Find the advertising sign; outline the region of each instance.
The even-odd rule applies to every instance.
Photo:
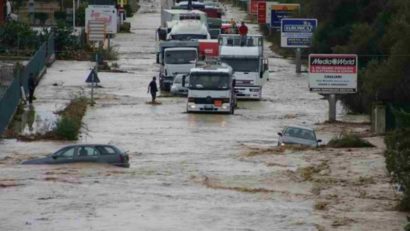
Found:
[[[248,3],[249,4],[248,7],[249,14],[254,15],[256,16],[258,12],[258,3],[261,2],[266,2],[266,0],[249,0]]]
[[[311,54],[309,57],[309,85],[310,91],[326,94],[340,94],[357,93],[357,82],[358,60],[357,55],[353,54]]]
[[[117,9],[112,5],[89,5],[86,9],[86,23],[85,27],[86,29],[86,33],[88,33],[88,23],[90,20],[97,21],[103,20],[106,24],[106,33],[109,34],[113,34],[117,33],[118,29],[118,22]]]
[[[281,26],[281,19],[290,17],[293,14],[295,14],[299,12],[300,8],[300,4],[273,4],[271,8],[271,15],[270,24],[272,28],[280,28]]]
[[[313,34],[317,27],[317,19],[303,19],[289,18],[285,18],[281,20],[281,47],[296,48],[306,48],[311,46]]]
[[[98,42],[102,42],[105,40],[106,34],[106,24],[104,20],[90,20],[89,19],[87,28],[88,32],[87,34],[88,36],[88,41]]]
[[[272,2],[268,1],[267,3],[266,1],[266,24],[270,24],[271,22],[271,10],[273,5],[279,4],[279,2]]]
[[[266,24],[266,2],[258,2],[258,15],[257,13],[258,24]]]

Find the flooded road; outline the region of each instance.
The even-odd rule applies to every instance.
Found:
[[[259,102],[241,102],[234,115],[189,114],[185,113],[186,98],[159,96],[160,105],[149,105],[150,96],[147,92],[147,86],[152,77],[158,75],[159,66],[155,62],[154,33],[160,22],[159,12],[136,14],[131,20],[132,34],[118,34],[112,42],[119,50],[118,65],[128,73],[99,73],[102,88],[96,89],[96,106],[88,108],[84,121],[84,126],[80,143],[112,143],[129,152],[131,168],[125,169],[104,165],[21,166],[19,161],[52,152],[68,142],[51,142],[47,141],[23,142],[12,140],[0,140],[0,203],[3,209],[0,213],[0,230],[183,230],[322,230],[318,224],[325,221],[314,211],[315,195],[312,191],[313,182],[295,180],[295,172],[300,168],[308,165],[308,158],[320,162],[323,158],[314,159],[311,154],[307,157],[299,153],[277,156],[267,164],[267,160],[262,158],[249,158],[244,154],[253,148],[269,148],[277,144],[277,132],[289,123],[310,126],[327,119],[327,103],[319,95],[308,92],[306,74],[296,75],[293,61],[275,57],[265,43],[265,50],[269,57],[270,79],[263,88],[263,100]],[[89,89],[84,82],[92,63],[86,62],[71,62],[57,61],[49,70],[39,86],[35,107],[52,111],[62,108],[74,95],[89,94]],[[228,16],[245,17],[238,9],[229,7]],[[257,25],[250,25],[250,32],[257,33]],[[380,164],[379,155],[375,155],[376,164]],[[363,162],[372,167],[374,163]]]

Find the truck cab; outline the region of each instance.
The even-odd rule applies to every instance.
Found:
[[[198,60],[198,41],[165,41],[160,43],[160,52],[158,56],[158,63],[161,64],[159,77],[160,89],[165,91],[169,91],[172,85],[174,78],[177,74],[189,74],[190,70],[195,67]]]
[[[169,32],[167,36],[167,40],[191,40],[206,39],[210,39],[210,34],[209,34],[207,26],[200,21],[196,20],[181,20],[183,21],[178,21],[172,28],[170,32]]]
[[[191,69],[189,77],[187,107],[187,112],[196,112],[219,113],[228,113],[233,114],[236,101],[234,86],[235,85],[232,74],[232,68],[225,64],[205,64],[202,66]]]
[[[221,61],[231,66],[233,70],[233,75],[236,83],[235,88],[238,99],[261,100],[262,96],[262,88],[269,76],[268,63],[263,54],[263,37],[259,35],[249,35],[242,39],[239,35],[231,34],[225,34],[219,36],[219,56]]]

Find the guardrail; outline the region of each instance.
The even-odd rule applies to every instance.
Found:
[[[0,136],[4,132],[13,116],[16,111],[21,99],[21,86],[25,87],[24,88],[25,92],[28,92],[28,80],[30,73],[34,73],[33,74],[38,82],[41,77],[46,71],[46,66],[51,63],[55,56],[54,41],[54,36],[51,34],[47,41],[43,43],[40,47],[30,59],[27,64],[22,68],[16,64],[16,68],[21,68],[20,70],[14,72],[14,79],[10,85],[0,90],[4,91],[0,95]]]

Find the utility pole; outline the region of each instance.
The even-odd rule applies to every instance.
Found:
[[[75,0],[73,0],[73,31],[75,31],[75,9],[76,11],[75,6]]]
[[[301,73],[301,48],[296,48],[296,73]]]
[[[336,95],[334,94],[330,94],[329,96],[328,94],[329,110],[329,122],[335,122],[336,120],[336,101],[337,103]]]

